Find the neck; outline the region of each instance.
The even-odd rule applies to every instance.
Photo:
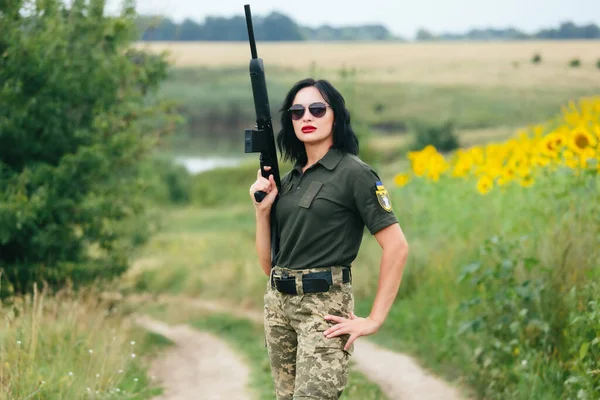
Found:
[[[303,169],[305,170],[317,162],[326,155],[332,145],[331,141],[321,142],[323,143],[313,144],[305,144],[305,146],[307,157],[307,162]]]

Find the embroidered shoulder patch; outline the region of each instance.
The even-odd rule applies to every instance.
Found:
[[[378,201],[380,205],[385,211],[390,212],[392,211],[392,207],[391,200],[387,191],[384,187],[382,182],[377,180],[376,185],[376,194]]]

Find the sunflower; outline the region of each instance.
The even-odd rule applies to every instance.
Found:
[[[457,177],[466,177],[469,172],[471,169],[471,164],[467,159],[467,157],[463,157],[458,161],[455,164],[452,171],[452,176]]]
[[[407,173],[399,173],[401,174],[397,174],[394,178],[394,182],[397,186],[402,187],[409,183],[410,179],[410,175]]]
[[[500,188],[500,186],[504,186],[510,182],[510,179],[505,176],[502,176],[497,179],[497,184]]]
[[[530,187],[533,185],[534,181],[533,177],[530,175],[526,175],[521,178],[519,182],[522,187]]]
[[[579,127],[572,131],[569,144],[571,149],[577,154],[583,154],[587,148],[595,147],[597,143],[597,139],[588,130],[583,127]]]
[[[589,162],[595,163],[595,150],[592,148],[588,147],[584,149],[584,150],[579,156],[579,163],[581,168],[585,169],[589,167]]]
[[[503,170],[503,176],[504,176],[509,179],[513,179],[515,176],[516,171],[514,167],[509,166]]]
[[[477,190],[483,195],[485,195],[490,192],[493,187],[494,182],[493,182],[492,178],[487,175],[483,175],[479,180],[477,184]]]
[[[543,155],[537,155],[533,157],[532,156],[531,163],[532,165],[538,167],[544,167],[549,165],[551,161],[550,158],[546,157]]]
[[[479,146],[475,146],[470,149],[469,154],[474,164],[483,164],[485,159],[485,155],[483,149]]]
[[[418,177],[422,177],[426,172],[427,166],[426,161],[420,158],[418,159],[413,160],[412,165],[413,173]]]
[[[552,132],[540,140],[538,149],[542,153],[547,156],[551,158],[556,158],[565,142],[563,135],[558,132]]]
[[[514,180],[516,173],[515,169],[511,167],[507,167],[502,170],[500,175],[497,180],[497,186],[501,186],[505,185]]]
[[[579,161],[575,153],[568,149],[563,152],[563,164],[572,169],[576,169],[579,165]]]

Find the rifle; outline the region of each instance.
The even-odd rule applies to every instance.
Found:
[[[262,176],[266,178],[272,173],[278,190],[281,189],[280,176],[270,109],[265,77],[263,60],[257,56],[250,6],[245,4],[245,13],[252,59],[249,64],[249,69],[256,116],[256,129],[245,129],[245,153],[260,152],[260,166]],[[275,214],[276,199],[272,206],[270,214],[271,240],[271,260],[273,265],[278,248],[278,238]],[[261,202],[267,194],[262,191],[258,191],[253,194],[257,202]],[[264,166],[269,166],[271,170],[265,171]]]

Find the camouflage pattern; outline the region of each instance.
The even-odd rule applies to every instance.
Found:
[[[333,266],[333,284],[330,290],[324,293],[312,293],[304,294],[300,289],[298,296],[280,293],[268,283],[264,299],[264,318],[266,341],[277,400],[320,399],[339,399],[347,383],[349,358],[355,348],[353,344],[347,352],[343,349],[350,335],[344,335],[328,339],[323,335],[324,331],[335,323],[323,319],[328,314],[337,315],[347,318],[354,307],[354,301],[351,283],[342,283],[342,268]],[[270,273],[275,277],[282,276],[284,271],[290,276],[296,276],[296,282],[301,282],[302,273],[322,271],[322,269],[311,269],[295,270],[276,267]]]

